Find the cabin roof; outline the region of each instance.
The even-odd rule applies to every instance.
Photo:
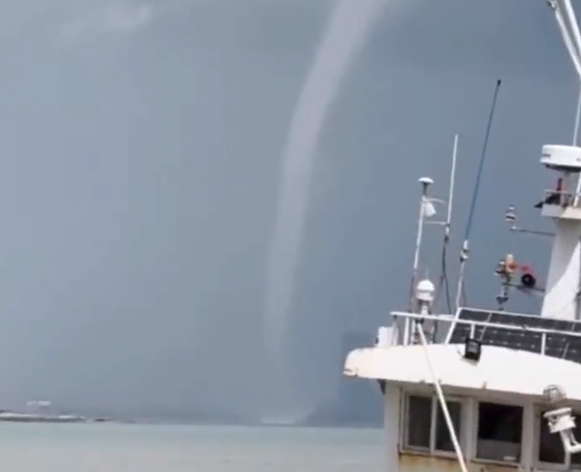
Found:
[[[509,393],[531,396],[542,396],[544,390],[547,386],[556,384],[561,386],[569,400],[581,401],[581,364],[536,353],[489,345],[483,345],[480,361],[476,363],[466,360],[463,356],[464,346],[459,344],[433,344],[427,346],[433,364],[436,370],[442,386],[456,389],[485,390],[490,392]],[[384,348],[369,348],[357,349],[349,353],[345,362],[344,376],[383,380],[398,383],[433,384],[433,378],[422,345],[410,345]]]

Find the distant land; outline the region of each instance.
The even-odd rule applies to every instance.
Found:
[[[293,426],[346,427],[381,427],[383,423],[383,415],[382,396],[378,387],[373,381],[341,379],[336,401],[320,405],[303,421],[293,424]],[[205,408],[188,410],[151,406],[140,408],[107,409],[103,408],[57,408],[56,414],[75,414],[91,419],[107,418],[119,422],[221,425],[260,425],[260,419],[250,415],[243,415],[222,410]]]
[[[57,406],[50,404],[50,414],[61,415],[76,415],[84,417],[91,421],[105,420],[119,422],[224,425],[257,425],[262,423],[257,417],[208,407],[187,410],[155,405],[136,407],[105,408],[74,406]],[[359,379],[349,379],[341,377],[338,386],[336,397],[333,401],[319,405],[306,419],[292,426],[357,427],[381,427],[383,423],[383,398],[377,385],[374,381]],[[338,372],[342,372],[344,361],[349,351],[356,348],[373,345],[373,334],[350,331],[343,336],[341,357],[337,359],[336,367]]]
[[[371,380],[340,378],[336,400],[320,405],[303,421],[293,425],[296,426],[355,427],[381,427],[383,423],[383,399],[378,385]],[[153,407],[145,409],[132,411],[119,411],[81,410],[74,413],[93,418],[98,417],[111,417],[124,421],[167,423],[185,423],[223,425],[227,424],[240,425],[255,425],[260,424],[260,420],[254,417],[231,412],[211,409],[202,409],[187,411]],[[363,332],[348,332],[342,336],[342,348],[335,367],[338,373],[342,372],[345,359],[349,351],[358,348],[373,345],[375,337],[373,333]]]
[[[126,411],[113,411],[105,409],[85,408],[74,409],[74,413],[92,419],[106,418],[119,422],[142,423],[156,423],[218,425],[260,425],[260,420],[254,417],[239,415],[230,412],[214,411],[186,411],[161,408]],[[362,387],[356,387],[349,398],[356,401],[347,408],[343,405],[322,405],[304,420],[293,425],[294,426],[354,427],[380,427],[383,423],[382,410],[379,391],[372,393],[377,393],[376,398],[369,402],[369,386],[358,382]]]

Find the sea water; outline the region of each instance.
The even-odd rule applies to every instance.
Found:
[[[370,429],[336,429],[308,428],[188,426],[101,424],[28,424],[0,423],[0,471],[5,472],[248,472],[356,472],[373,472],[381,470],[382,448],[382,431]]]

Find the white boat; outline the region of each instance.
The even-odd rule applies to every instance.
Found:
[[[461,305],[464,268],[468,259],[468,236],[463,246],[455,306],[444,314],[437,314],[435,299],[437,292],[431,280],[418,278],[418,258],[423,228],[433,217],[434,200],[427,194],[432,180],[423,177],[420,214],[412,283],[413,291],[409,310],[392,312],[385,326],[379,328],[375,346],[352,350],[345,359],[344,376],[376,380],[384,396],[385,470],[391,472],[441,471],[458,470],[476,472],[581,470],[581,426],[574,421],[581,415],[581,321],[580,317],[581,267],[581,146],[544,145],[539,160],[558,180],[557,186],[547,191],[539,207],[542,216],[554,220],[554,234],[517,228],[515,208],[509,207],[506,217],[512,231],[529,233],[552,238],[552,253],[544,289],[532,271],[509,254],[502,258],[496,271],[501,283],[497,310],[473,309]],[[581,81],[581,38],[570,0],[548,1]],[[519,290],[543,295],[540,315],[517,314],[504,310],[511,295]],[[448,235],[452,208],[455,156],[454,151],[447,219],[442,223]],[[575,130],[580,126],[578,113]]]
[[[36,400],[27,402],[26,406],[30,411],[26,412],[8,411],[0,411],[0,421],[9,422],[28,422],[57,423],[74,423],[88,421],[85,417],[77,415],[61,414],[53,414],[50,411],[52,405],[50,401],[44,400]]]
[[[59,423],[77,423],[86,421],[85,417],[74,415],[54,415],[34,413],[3,412],[2,412],[0,414],[0,421],[9,422],[26,422]]]

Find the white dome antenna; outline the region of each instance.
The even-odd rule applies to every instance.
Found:
[[[415,297],[418,303],[421,314],[428,314],[434,299],[435,287],[433,283],[428,279],[423,279],[417,284],[416,289]]]
[[[433,179],[432,179],[429,177],[421,177],[421,178],[417,180],[422,184],[422,192],[424,196],[426,196],[428,187],[434,183]]]
[[[540,161],[547,168],[561,172],[568,173],[579,173],[581,170],[581,148],[576,146],[560,145],[544,145],[542,148],[542,153]]]

